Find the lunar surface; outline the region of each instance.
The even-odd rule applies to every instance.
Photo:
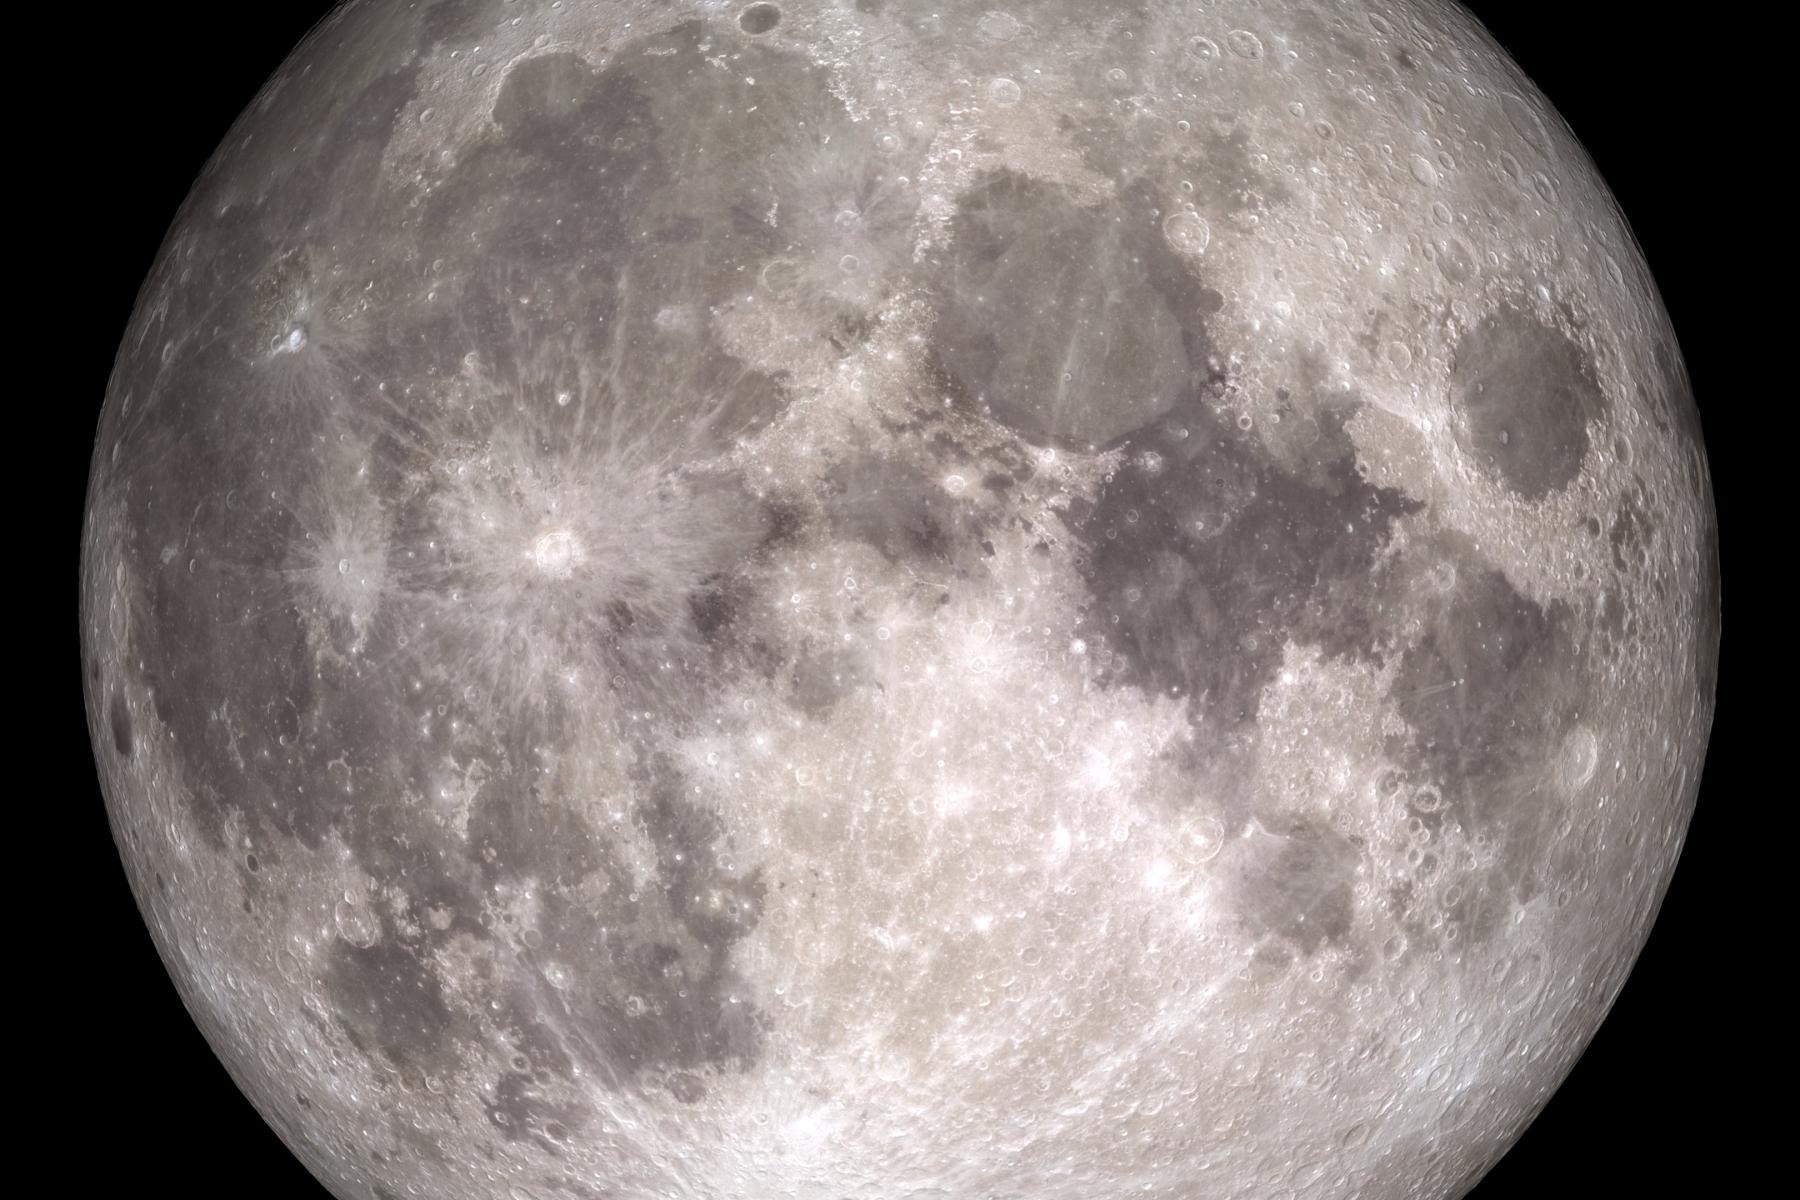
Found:
[[[81,613],[89,722],[117,844],[148,925],[194,1018],[249,1099],[332,1192],[346,1200],[1112,1200],[1433,1200],[1466,1192],[1540,1108],[1595,1031],[1646,936],[1684,839],[1711,721],[1720,616],[1715,523],[1700,427],[1673,332],[1629,229],[1573,135],[1474,20],[1448,3],[776,0],[365,2],[337,10],[276,74],[230,134],[176,219],[123,340],[99,424],[83,543]]]

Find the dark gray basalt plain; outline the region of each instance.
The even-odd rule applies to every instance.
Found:
[[[345,1199],[596,1200],[678,1196],[985,1200],[1452,1197],[1476,1181],[1560,1082],[1624,982],[1679,855],[1711,720],[1720,609],[1710,484],[1693,404],[1667,318],[1623,220],[1571,135],[1475,22],[1443,2],[1079,4],[453,2],[345,6],[282,66],[207,168],[169,234],[117,357],[92,462],[81,596],[89,722],[119,849],[152,933],[195,1019],[251,1100],[324,1183]]]

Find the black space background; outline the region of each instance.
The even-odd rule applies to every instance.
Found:
[[[1715,273],[1741,214],[1742,180],[1720,180],[1714,158],[1744,44],[1716,56],[1697,43],[1705,16],[1655,20],[1651,4],[1486,2],[1471,5],[1551,98],[1582,139],[1634,224],[1679,332],[1705,422],[1723,533],[1727,625],[1717,721],[1696,819],[1658,925],[1617,1006],[1573,1074],[1522,1139],[1472,1195],[1478,1200],[1601,1196],[1754,1195],[1720,1173],[1755,1161],[1761,1141],[1748,1131],[1759,1103],[1740,1081],[1759,1065],[1744,1056],[1775,1053],[1743,996],[1761,985],[1737,944],[1746,909],[1735,781],[1749,776],[1736,755],[1746,741],[1741,598],[1758,589],[1746,575],[1749,505],[1739,499],[1750,417],[1738,366],[1743,341],[1720,298],[1733,292]],[[77,1194],[327,1199],[238,1093],[182,1009],[147,936],[116,860],[91,763],[80,690],[74,588],[85,477],[98,407],[135,295],[174,212],[227,126],[328,3],[192,1],[67,11],[82,40],[78,77],[66,77],[61,95],[74,97],[75,145],[58,188],[78,226],[58,264],[79,295],[51,406],[60,406],[50,579],[48,722],[74,787],[53,793],[60,892],[72,892],[78,951],[56,968],[55,1002],[38,1015],[71,1095],[37,1116],[81,1133]]]

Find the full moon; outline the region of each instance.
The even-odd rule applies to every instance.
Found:
[[[342,1200],[1151,1200],[1434,1200],[1466,1193],[1523,1130],[1591,1039],[1647,936],[1687,832],[1712,719],[1720,619],[1716,521],[1700,424],[1673,329],[1627,223],[1573,134],[1481,26],[1451,2],[950,0],[366,0],[341,7],[294,51],[233,128],[176,217],[124,335],[99,421],[83,530],[80,613],[88,723],[117,848],[151,934],[194,1020],[251,1103]]]

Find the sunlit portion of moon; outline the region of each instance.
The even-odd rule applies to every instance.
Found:
[[[1673,332],[1625,224],[1569,131],[1467,14],[1440,2],[1085,4],[435,2],[342,8],[282,67],[227,139],[175,223],[123,342],[99,427],[83,550],[84,669],[98,764],[124,862],[156,941],[198,1024],[260,1112],[339,1197],[513,1200],[751,1196],[801,1200],[1440,1197],[1464,1192],[1533,1116],[1591,1036],[1642,944],[1682,844],[1711,718],[1718,631],[1716,540],[1702,437]]]

